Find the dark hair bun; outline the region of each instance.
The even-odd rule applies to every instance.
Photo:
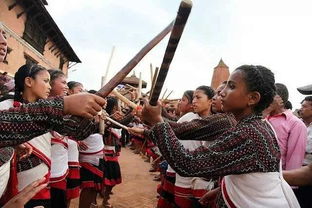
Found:
[[[249,91],[255,91],[259,92],[261,97],[259,103],[254,107],[254,111],[258,114],[261,114],[263,110],[269,106],[271,104],[276,93],[275,85],[275,80],[273,72],[267,68],[263,66],[259,65],[242,65],[235,70],[237,70],[244,71],[246,84]]]

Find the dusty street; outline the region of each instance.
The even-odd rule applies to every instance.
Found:
[[[156,193],[156,189],[158,182],[155,182],[152,180],[155,174],[149,172],[150,164],[143,161],[143,160],[139,155],[132,153],[132,151],[126,148],[122,148],[121,155],[119,159],[120,164],[122,173],[122,183],[114,188],[113,191],[114,194],[111,197],[110,202],[114,208],[154,208],[157,202]],[[78,200],[74,200],[70,208],[74,208],[78,207]],[[101,204],[101,200],[98,196],[98,203]]]

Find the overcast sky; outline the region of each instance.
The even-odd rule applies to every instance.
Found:
[[[263,0],[259,1],[245,0],[194,0],[192,10],[169,71],[163,90],[174,91],[169,98],[180,98],[185,90],[194,89],[201,85],[210,85],[213,69],[218,63],[221,57],[230,68],[230,72],[242,64],[259,64],[270,68],[275,74],[276,81],[286,84],[290,93],[290,100],[297,109],[303,97],[295,88],[312,83],[311,59],[312,53],[312,1],[308,0],[291,1],[287,0]],[[47,8],[53,18],[60,28],[82,62],[72,67],[69,73],[69,80],[81,81],[87,89],[99,89],[101,81],[100,77],[104,75],[113,46],[116,46],[108,76],[110,78],[128,62],[140,49],[169,24],[176,15],[180,2],[179,0],[84,0],[66,0],[66,4],[61,0],[49,0]],[[150,83],[150,62],[154,67],[161,65],[162,60],[169,36],[151,51],[134,69],[138,77],[140,71],[144,80]]]

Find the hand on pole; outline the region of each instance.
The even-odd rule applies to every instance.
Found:
[[[133,135],[138,136],[143,136],[144,132],[144,128],[134,127],[130,127],[132,128],[128,128],[128,132]]]
[[[160,122],[163,122],[163,119],[161,115],[161,105],[160,101],[158,101],[156,106],[154,106],[150,105],[146,99],[144,101],[144,105],[142,111],[142,117],[143,121],[148,123],[148,124],[152,126]]]
[[[64,113],[67,114],[80,116],[88,118],[94,118],[106,103],[106,100],[96,95],[87,93],[78,93],[80,94],[76,94],[64,97]]]

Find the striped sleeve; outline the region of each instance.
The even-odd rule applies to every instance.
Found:
[[[14,108],[10,108],[9,110],[0,111],[0,146],[10,146],[19,144],[29,140],[37,136],[41,135],[45,133],[51,129],[61,129],[64,124],[63,102],[63,98],[54,98],[56,99],[44,100],[39,100],[38,102],[26,104],[19,107]]]
[[[221,135],[207,147],[200,147],[194,151],[187,151],[179,141],[174,132],[168,123],[164,122],[154,126],[150,134],[151,139],[157,144],[163,156],[178,174],[182,176],[215,177],[233,174],[240,174],[254,172],[271,172],[278,171],[279,157],[279,151],[276,139],[272,137],[271,132],[267,133],[267,129],[259,125],[254,125],[250,123],[247,125],[242,125],[230,128]],[[194,136],[197,130],[192,130],[191,132]]]
[[[187,122],[180,123],[172,122],[168,122],[174,132],[176,136],[179,140],[190,140],[211,141],[213,140],[217,137],[236,124],[236,121],[232,114],[226,114],[222,113],[224,114],[215,114],[203,119],[195,119],[191,121]]]

